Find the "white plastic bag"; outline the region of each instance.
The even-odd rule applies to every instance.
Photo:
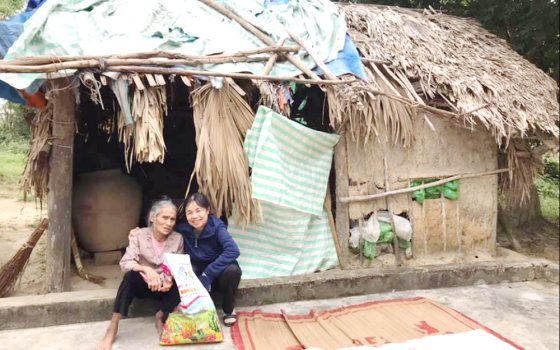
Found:
[[[409,220],[400,216],[393,215],[395,226],[396,234],[399,239],[409,242],[412,240],[412,236],[413,232],[412,225]],[[385,211],[378,213],[378,220],[390,223],[389,213]]]
[[[186,315],[194,315],[209,311],[216,308],[208,292],[194,273],[189,255],[184,255],[164,253],[164,263],[173,275],[179,291],[181,299],[179,310]]]
[[[351,235],[350,238],[350,247],[353,249],[359,249],[359,244],[361,238],[371,243],[375,243],[379,240],[380,234],[380,225],[378,221],[372,216],[370,219],[363,223],[363,227],[355,227],[350,230]]]

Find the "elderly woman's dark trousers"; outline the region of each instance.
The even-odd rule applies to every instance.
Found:
[[[162,310],[164,314],[164,320],[166,320],[169,313],[171,313],[178,304],[178,300],[180,299],[177,287],[174,285],[169,292],[154,292],[150,290],[147,283],[143,279],[139,272],[131,271],[126,274],[119,288],[114,306],[114,313],[119,313],[124,317],[128,317],[129,308],[134,298],[135,299],[152,299],[159,302],[160,310]]]

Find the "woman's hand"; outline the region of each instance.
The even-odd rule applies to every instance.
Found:
[[[159,292],[169,292],[173,286],[173,278],[170,276],[166,276],[159,290]]]
[[[153,269],[151,267],[143,266],[141,272],[145,273],[146,278],[146,282],[148,286],[151,291],[156,292],[160,290],[161,284],[160,275]]]
[[[129,232],[129,236],[128,237],[129,241],[133,239],[137,234],[140,229],[140,228],[136,227],[138,228],[133,229]]]

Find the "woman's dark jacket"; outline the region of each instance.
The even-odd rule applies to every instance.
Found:
[[[206,226],[202,231],[197,238],[191,225],[187,222],[182,223],[177,227],[177,231],[183,236],[184,242],[184,252],[190,256],[194,271],[199,275],[205,273],[212,283],[217,277],[221,275],[230,264],[234,263],[240,255],[240,250],[229,233],[224,222],[213,215],[211,215]]]

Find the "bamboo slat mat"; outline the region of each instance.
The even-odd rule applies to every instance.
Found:
[[[312,311],[308,316],[291,316],[284,314],[267,314],[259,311],[238,314],[239,321],[232,331],[233,339],[237,350],[300,350],[312,348],[335,350],[347,347],[364,346],[379,346],[391,343],[399,343],[431,336],[463,333],[475,330],[483,330],[488,332],[518,349],[523,349],[461,313],[423,298],[377,302],[347,307],[336,310],[319,312]]]

